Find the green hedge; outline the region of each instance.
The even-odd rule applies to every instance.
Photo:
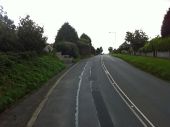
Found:
[[[80,53],[79,55],[79,50],[76,44],[71,42],[60,42],[56,44],[55,45],[56,50],[62,52],[62,55],[69,55],[75,58],[79,57]]]
[[[144,52],[159,51],[170,51],[170,37],[164,38],[157,37],[153,39],[145,44],[146,45],[139,50],[139,51]]]
[[[85,56],[90,56],[92,53],[91,48],[92,50],[92,46],[87,43],[86,43],[82,41],[78,41],[77,44],[77,45],[79,49],[80,54],[82,57]]]
[[[0,54],[0,111],[2,111],[13,103],[15,102],[22,97],[33,90],[38,88],[48,80],[54,75],[58,73],[63,69],[65,68],[65,66],[59,59],[52,55],[45,55],[33,57],[32,58],[30,53],[26,53],[21,55],[16,54],[12,55]]]

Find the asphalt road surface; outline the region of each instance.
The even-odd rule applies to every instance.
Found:
[[[27,127],[170,127],[170,83],[161,80],[153,76],[133,67],[125,62],[117,58],[106,55],[102,55],[100,56],[96,56],[89,59],[84,60],[80,62],[74,66],[66,73],[59,80],[55,85],[50,91],[46,97],[39,106],[28,123]]]

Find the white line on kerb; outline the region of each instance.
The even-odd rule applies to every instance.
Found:
[[[123,91],[115,81],[109,72],[105,65],[103,61],[103,56],[101,59],[101,64],[103,69],[106,74],[106,75],[108,78],[110,82],[116,91],[125,103],[130,109],[132,112],[143,125],[144,127],[148,127],[146,124],[138,114],[139,113],[148,123],[151,127],[155,127],[151,121],[141,112],[143,111],[140,111],[140,110],[130,99]],[[126,98],[131,104],[131,105],[124,99]],[[138,113],[133,109],[135,108],[138,112]],[[124,98],[122,95],[122,94],[125,96]]]
[[[83,75],[85,71],[87,64],[88,63],[86,63],[80,76],[79,77],[80,80],[79,81],[77,92],[76,97],[76,105],[75,118],[75,127],[79,127],[79,97],[80,91],[82,80]]]
[[[73,66],[62,75],[50,89],[43,100],[41,102],[37,108],[28,122],[26,126],[27,127],[32,127],[37,119],[38,116],[45,104],[48,99],[50,94],[52,93],[54,89],[59,83],[67,73],[71,71],[77,64],[76,64]]]

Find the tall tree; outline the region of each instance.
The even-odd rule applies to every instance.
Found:
[[[44,31],[43,27],[38,26],[34,21],[29,18],[31,17],[27,15],[26,17],[21,19],[20,22],[18,29],[18,33],[19,41],[23,46],[25,51],[34,51],[38,52],[38,53],[42,51],[46,44],[46,42],[47,38],[43,36]]]
[[[135,30],[135,32],[134,33],[128,32],[126,33],[125,40],[126,42],[130,43],[131,46],[135,54],[141,47],[143,47],[148,40],[148,35],[147,37],[146,33],[141,30]]]
[[[169,10],[168,10],[166,15],[164,17],[163,24],[162,22],[161,33],[162,37],[169,37],[170,35],[170,7]]]
[[[65,22],[59,30],[57,35],[55,39],[55,43],[63,41],[74,42],[75,44],[78,40],[78,36],[76,30],[70,25],[68,25],[70,24],[66,22],[66,24]]]

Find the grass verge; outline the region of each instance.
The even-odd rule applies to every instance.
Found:
[[[137,67],[158,77],[164,80],[170,81],[170,60],[166,59],[156,58],[152,57],[138,56],[125,55],[121,54],[113,54],[113,56],[120,58]]]
[[[47,81],[53,76],[58,73],[65,68],[65,65],[58,59],[55,56],[51,55],[45,55],[28,58],[24,59],[22,58],[18,58],[18,56],[2,54],[0,54],[0,112],[1,112],[19,99],[35,89],[39,88],[42,85]]]

